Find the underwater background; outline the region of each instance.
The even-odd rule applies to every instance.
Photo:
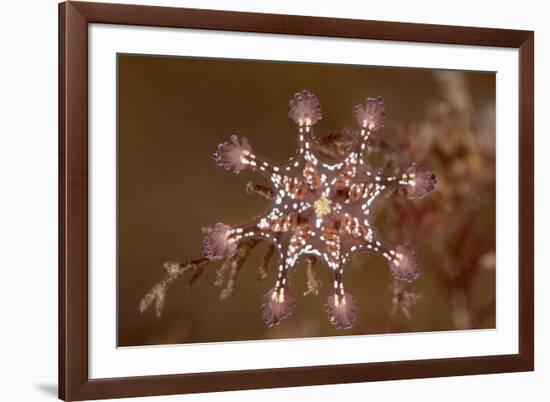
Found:
[[[495,123],[496,75],[492,73],[341,65],[129,55],[118,55],[118,245],[118,346],[208,342],[491,328],[495,328],[496,268]],[[392,279],[386,261],[373,254],[363,253],[345,266],[346,287],[358,302],[358,318],[352,329],[338,330],[330,324],[323,306],[329,294],[331,279],[329,270],[320,260],[315,269],[323,284],[318,295],[302,295],[307,290],[305,264],[300,262],[291,277],[292,291],[298,302],[293,314],[276,327],[267,328],[261,318],[262,297],[275,283],[275,260],[266,278],[258,281],[258,269],[267,244],[258,245],[246,259],[231,296],[220,302],[221,287],[215,285],[217,264],[213,262],[191,287],[184,276],[169,286],[161,318],[152,311],[139,314],[139,301],[165,274],[163,263],[170,260],[184,262],[202,257],[202,228],[222,222],[232,225],[244,223],[265,211],[270,201],[245,192],[248,181],[266,184],[259,175],[247,170],[236,175],[215,165],[211,154],[234,133],[248,138],[257,154],[279,164],[294,155],[297,144],[296,126],[288,116],[288,101],[303,88],[316,94],[321,104],[324,118],[315,125],[314,135],[321,137],[354,127],[353,107],[368,97],[381,96],[385,101],[386,124],[372,136],[385,145],[369,154],[369,163],[387,169],[405,168],[413,161],[427,167],[437,175],[438,187],[424,199],[411,200],[395,195],[377,202],[372,223],[379,235],[392,244],[413,244],[422,275],[408,286],[406,291],[419,296],[415,304],[407,307],[395,300]]]

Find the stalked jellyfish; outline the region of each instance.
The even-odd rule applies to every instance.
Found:
[[[369,139],[376,131],[384,127],[385,110],[382,98],[368,98],[353,109],[359,129],[351,135],[349,145],[341,157],[330,163],[322,159],[315,149],[317,142],[313,134],[313,126],[323,117],[317,96],[307,91],[300,91],[291,99],[289,116],[298,126],[298,147],[295,156],[284,164],[272,164],[256,154],[247,139],[233,135],[229,142],[220,144],[213,157],[216,164],[237,173],[250,169],[264,176],[270,184],[270,189],[250,182],[247,191],[257,193],[270,200],[271,204],[264,214],[242,225],[217,224],[207,230],[204,242],[204,258],[187,264],[172,265],[165,283],[189,269],[195,269],[194,280],[204,269],[204,265],[213,260],[226,259],[218,270],[217,284],[221,284],[225,275],[230,275],[222,296],[232,292],[239,271],[250,250],[261,241],[269,242],[269,246],[260,268],[261,276],[265,278],[270,257],[277,253],[278,259],[276,280],[273,287],[265,294],[262,307],[263,321],[269,326],[277,325],[292,313],[297,303],[290,290],[289,275],[302,256],[307,258],[308,293],[316,294],[319,283],[312,268],[318,258],[325,262],[332,274],[332,289],[325,305],[330,321],[336,328],[351,328],[356,318],[357,303],[352,295],[344,289],[344,272],[346,264],[359,253],[369,251],[379,254],[387,261],[390,272],[396,280],[410,282],[419,276],[415,253],[406,245],[389,246],[379,237],[370,223],[371,211],[376,201],[384,195],[400,189],[411,198],[423,198],[436,187],[436,178],[432,172],[413,163],[399,174],[385,175],[371,169],[366,161]],[[143,299],[140,309],[145,311],[156,298],[150,294]],[[158,285],[152,291],[160,292]]]

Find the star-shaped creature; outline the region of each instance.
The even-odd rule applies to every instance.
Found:
[[[356,316],[356,303],[352,295],[345,290],[343,279],[345,266],[358,252],[371,251],[379,254],[387,260],[392,275],[398,280],[411,281],[420,275],[414,252],[406,245],[390,246],[377,236],[369,221],[370,213],[374,204],[383,194],[400,189],[411,198],[423,198],[435,188],[436,180],[431,171],[413,164],[396,176],[383,175],[371,169],[366,161],[367,145],[370,136],[384,126],[385,112],[382,98],[368,98],[353,110],[359,128],[343,157],[330,163],[321,159],[314,149],[313,127],[323,117],[317,96],[307,91],[300,91],[290,102],[289,117],[298,125],[298,148],[295,156],[287,162],[279,165],[273,164],[256,155],[247,139],[232,136],[230,142],[220,144],[213,157],[217,164],[236,173],[249,169],[259,172],[269,181],[271,188],[266,191],[272,202],[266,213],[243,225],[233,227],[219,222],[208,230],[204,243],[204,255],[207,260],[229,258],[236,253],[240,244],[251,239],[266,240],[273,245],[279,256],[277,280],[274,287],[266,294],[262,310],[265,323],[269,326],[275,325],[292,313],[296,302],[289,288],[289,274],[302,256],[313,256],[324,261],[332,273],[332,291],[325,306],[332,324],[338,328],[351,328]]]

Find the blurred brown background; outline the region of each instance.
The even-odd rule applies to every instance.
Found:
[[[495,73],[463,72],[355,66],[118,55],[118,346],[424,331],[495,327]],[[263,212],[269,202],[257,196],[245,194],[245,185],[251,179],[261,183],[259,175],[246,171],[237,176],[213,164],[212,153],[234,133],[248,138],[257,154],[279,163],[295,154],[296,126],[287,116],[288,102],[297,90],[308,89],[319,97],[324,117],[315,127],[316,136],[354,126],[353,107],[369,96],[383,96],[387,110],[386,127],[375,134],[389,146],[383,153],[373,152],[373,162],[390,170],[408,166],[412,160],[433,170],[438,179],[438,188],[423,200],[407,200],[398,196],[379,201],[374,222],[379,234],[394,244],[414,244],[423,274],[405,290],[422,295],[419,301],[407,309],[398,303],[392,315],[392,280],[383,258],[365,253],[346,266],[346,289],[354,295],[359,305],[358,319],[351,330],[334,330],[323,308],[329,289],[329,273],[323,264],[317,264],[317,273],[324,283],[319,296],[301,296],[307,287],[303,262],[292,276],[292,290],[298,302],[294,314],[274,328],[265,328],[260,315],[261,296],[274,285],[274,268],[263,282],[256,279],[264,245],[256,248],[243,267],[233,296],[223,301],[218,300],[221,288],[214,286],[216,263],[190,288],[183,277],[169,286],[163,315],[157,319],[153,311],[138,313],[139,300],[166,274],[162,264],[169,259],[183,262],[201,257],[203,227],[222,222],[232,225],[242,223]]]

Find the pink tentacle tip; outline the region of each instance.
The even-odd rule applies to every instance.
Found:
[[[222,223],[218,223],[213,227],[208,229],[206,236],[203,241],[203,254],[205,258],[212,259],[219,259],[231,256],[236,252],[237,247],[237,243],[231,236],[233,231],[231,227]]]
[[[354,107],[354,114],[360,127],[368,129],[372,131],[376,131],[384,126],[386,113],[385,114],[384,102],[381,97],[373,98],[371,97],[366,99],[364,103]]]
[[[246,169],[250,161],[249,157],[252,152],[252,149],[247,139],[243,137],[239,140],[236,135],[231,135],[231,141],[220,144],[217,151],[213,154],[213,158],[217,165],[223,167],[227,170],[232,170],[233,172],[238,174],[242,170]]]
[[[345,291],[343,297],[339,292],[329,296],[325,305],[325,309],[327,312],[331,323],[338,329],[346,329],[351,328],[356,318],[357,304],[352,295]]]
[[[262,316],[263,320],[268,327],[271,327],[279,324],[284,319],[291,315],[297,302],[288,289],[284,288],[277,290],[273,288],[264,295],[264,302],[262,306]]]
[[[295,94],[293,98],[289,103],[290,110],[289,112],[289,116],[294,122],[300,126],[304,125],[309,126],[313,125],[322,118],[322,114],[320,104],[317,97],[306,89]]]
[[[399,280],[410,282],[417,278],[420,274],[420,270],[416,260],[416,253],[407,246],[400,245],[396,247],[395,252],[390,263],[390,270],[392,275]]]
[[[420,166],[413,162],[409,168],[405,172],[408,177],[406,188],[409,198],[423,198],[435,189],[437,182],[436,176],[428,169]]]

